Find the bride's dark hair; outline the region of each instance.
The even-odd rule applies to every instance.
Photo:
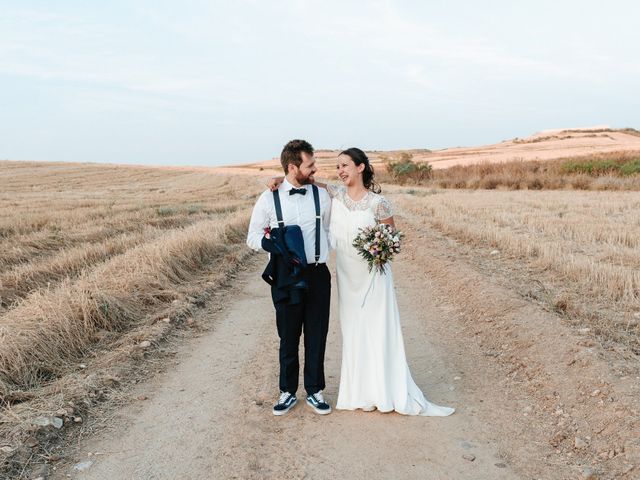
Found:
[[[364,169],[362,173],[364,186],[375,193],[381,193],[381,188],[379,184],[374,181],[374,170],[370,163],[366,154],[360,148],[352,147],[341,152],[340,155],[346,155],[350,157],[357,167],[358,165],[364,164]]]

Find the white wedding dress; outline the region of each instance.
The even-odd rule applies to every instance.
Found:
[[[384,275],[374,269],[370,274],[366,261],[358,254],[352,243],[360,228],[376,224],[378,220],[392,216],[390,204],[384,197],[369,191],[360,201],[352,201],[346,191],[346,187],[329,185],[328,190],[332,198],[330,240],[336,251],[336,262],[340,320],[343,340],[341,376],[336,408],[347,410],[362,409],[368,411],[377,409],[382,412],[395,411],[405,415],[450,416],[456,409],[434,404],[428,401],[413,380],[407,364],[391,268],[386,264]]]

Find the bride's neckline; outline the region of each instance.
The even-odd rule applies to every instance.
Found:
[[[358,199],[357,200],[352,198],[349,194],[347,189],[345,189],[345,194],[348,199],[349,200],[354,203],[358,203],[362,201],[365,197],[366,198],[369,193],[369,190],[365,190],[365,193]]]

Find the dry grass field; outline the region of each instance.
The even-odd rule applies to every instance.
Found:
[[[443,169],[431,170],[429,178],[416,182],[422,185],[443,188],[522,190],[557,190],[640,191],[640,152],[622,151],[551,160],[514,161],[495,163],[482,163],[454,166]],[[411,179],[407,178],[404,183],[411,183]]]
[[[159,365],[149,353],[173,333],[199,329],[192,317],[205,301],[215,307],[216,295],[251,254],[244,244],[251,207],[268,171],[256,165],[238,169],[164,168],[16,162],[0,162],[0,460],[3,472],[21,479],[28,463],[56,461],[47,446],[56,441],[56,428],[46,427],[56,417],[71,425],[78,423],[99,403],[119,399],[119,386],[136,369],[155,369]],[[632,191],[522,190],[517,191],[449,189],[382,185],[397,209],[398,224],[407,228],[413,274],[433,281],[433,291],[442,291],[449,311],[468,309],[472,330],[482,315],[497,318],[515,308],[507,292],[516,292],[527,303],[538,305],[569,328],[598,342],[596,352],[615,351],[617,371],[637,376],[640,345],[640,193]],[[626,404],[608,403],[594,411],[575,391],[579,381],[602,383],[607,366],[596,362],[571,379],[554,378],[558,360],[541,352],[521,358],[516,351],[508,356],[495,356],[513,376],[513,368],[505,362],[538,365],[530,375],[531,399],[539,397],[541,420],[558,411],[557,399],[566,396],[574,424],[561,425],[564,437],[553,444],[559,456],[568,452],[591,461],[614,452],[605,461],[622,459],[616,471],[624,471],[640,451],[640,446],[629,443],[635,423],[631,416],[593,443],[593,450],[576,452],[567,430],[578,436],[582,419],[607,424],[613,412],[633,412],[634,391],[630,386],[620,396]],[[483,279],[475,286],[500,293],[479,298],[466,283],[457,284],[456,271]],[[484,329],[485,342],[506,344],[510,330]],[[541,337],[520,339],[523,350],[534,346]],[[535,322],[536,335],[554,335]],[[615,380],[607,381],[607,388],[614,393]],[[566,412],[557,419],[569,422]],[[521,336],[533,335],[519,328]]]
[[[118,362],[142,354],[140,343],[162,337],[176,325],[188,321],[190,307],[198,303],[198,296],[216,292],[249,253],[243,244],[255,190],[245,181],[195,170],[51,163],[1,162],[0,171],[0,373],[0,436],[15,445],[20,437],[33,436],[33,412],[47,417],[68,408],[67,418],[80,418],[86,400],[99,396],[103,386],[115,380]],[[7,446],[0,455],[13,458],[26,455]],[[97,359],[88,368],[85,364],[87,357]]]
[[[606,343],[621,343],[640,356],[640,192],[542,191],[488,191],[466,190],[458,191],[427,189],[412,189],[397,200],[407,217],[424,228],[432,228],[464,244],[492,249],[494,259],[510,266],[509,281],[515,285],[526,283],[525,294],[543,301],[555,311],[574,319],[585,328],[591,328]]]

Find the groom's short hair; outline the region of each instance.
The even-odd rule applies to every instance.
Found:
[[[314,150],[311,144],[304,140],[296,139],[288,142],[283,149],[280,158],[285,175],[288,173],[288,168],[289,164],[293,164],[299,167],[303,161],[301,153],[304,152],[310,155],[314,155]]]

